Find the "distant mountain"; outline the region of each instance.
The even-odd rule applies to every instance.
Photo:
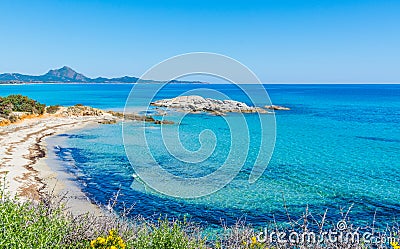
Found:
[[[80,73],[78,73],[69,67],[65,66],[59,69],[50,70],[46,74],[37,76],[19,74],[17,73],[8,73],[0,74],[0,83],[45,83],[136,83],[140,78],[127,76],[116,78],[106,78],[102,77],[94,78],[90,78]],[[172,83],[205,83],[200,81],[183,81],[173,80]],[[143,80],[140,82],[149,83],[162,83],[161,81],[151,80]]]
[[[82,74],[78,73],[72,69],[66,66],[63,67],[59,69],[51,70],[43,76],[39,76],[41,77],[43,81],[50,81],[50,82],[54,81],[69,82],[73,81],[74,82],[89,82],[91,79],[87,77]]]

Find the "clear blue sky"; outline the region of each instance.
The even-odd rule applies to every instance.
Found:
[[[110,77],[126,75],[138,76],[151,66],[171,56],[183,53],[198,51],[221,53],[237,59],[249,67],[265,82],[400,82],[400,0],[292,0],[230,1],[205,0],[199,1],[143,1],[99,0],[95,1],[81,0],[36,1],[2,0],[0,4],[0,72],[17,72],[31,74],[41,74],[50,69],[67,65],[88,76],[105,76]]]

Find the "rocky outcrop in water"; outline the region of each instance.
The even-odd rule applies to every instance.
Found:
[[[159,100],[151,103],[152,106],[171,108],[175,109],[178,111],[193,113],[197,113],[206,112],[211,113],[217,115],[224,115],[224,113],[234,112],[239,113],[269,113],[264,109],[259,107],[255,107],[249,106],[245,103],[237,101],[231,100],[220,100],[208,98],[204,98],[200,96],[192,95],[194,96],[180,96],[175,98]]]
[[[266,109],[275,110],[282,110],[286,111],[290,110],[290,108],[281,106],[273,105],[269,105],[265,106]]]

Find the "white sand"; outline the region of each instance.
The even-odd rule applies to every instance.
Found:
[[[28,199],[39,200],[42,193],[52,191],[56,194],[67,193],[69,211],[78,214],[80,213],[93,212],[97,213],[101,211],[96,205],[92,204],[68,174],[56,163],[51,163],[55,160],[53,151],[48,150],[45,138],[89,125],[98,124],[99,121],[104,121],[104,116],[62,117],[48,116],[43,118],[26,119],[19,123],[3,127],[0,127],[0,174],[2,184],[5,178],[7,191],[13,196],[17,196],[22,199]]]

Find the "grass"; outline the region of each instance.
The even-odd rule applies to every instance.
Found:
[[[68,224],[68,220],[63,215],[61,210],[52,210],[51,212],[42,205],[32,205],[32,203],[25,202],[21,203],[16,200],[5,198],[0,202],[0,224],[1,228],[0,235],[0,248],[67,248],[66,238],[69,233],[71,228]],[[86,244],[85,241],[75,241],[76,249]]]

